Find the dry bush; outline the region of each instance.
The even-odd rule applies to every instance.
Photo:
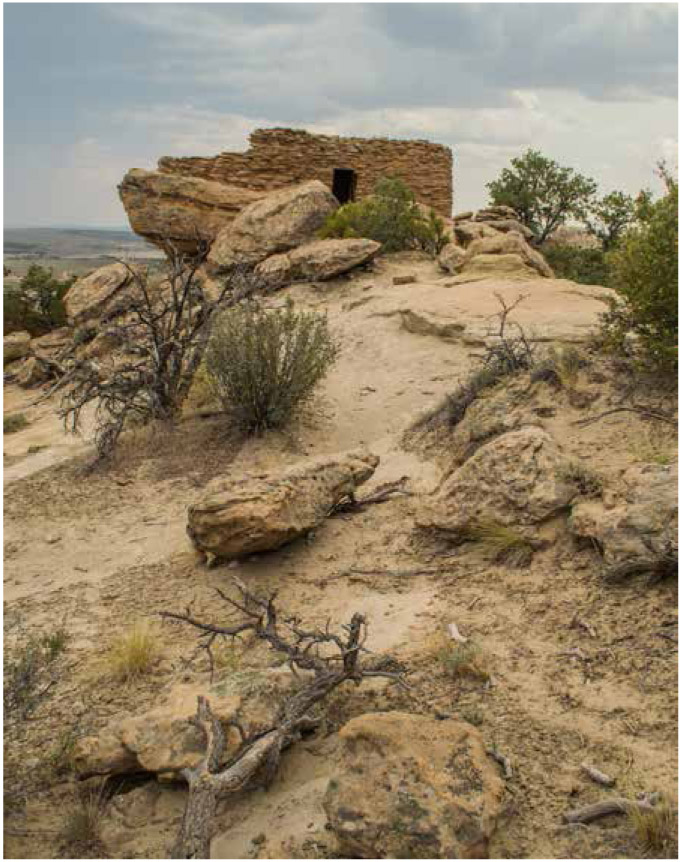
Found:
[[[17,630],[18,636],[16,644],[11,647],[6,643],[3,658],[3,704],[6,723],[24,720],[30,716],[49,693],[57,681],[56,660],[66,647],[67,635],[65,629],[57,629],[39,636],[34,635],[26,636],[22,633],[20,620],[6,624],[5,633]]]
[[[458,538],[462,541],[475,543],[491,554],[494,562],[507,565],[516,568],[521,568],[529,565],[532,559],[534,549],[530,541],[522,534],[510,527],[491,521],[480,521],[469,525],[458,533]]]
[[[76,789],[71,803],[67,809],[64,818],[61,835],[63,842],[71,849],[84,853],[101,853],[101,825],[106,812],[109,800],[104,781],[95,784]]]
[[[562,481],[575,487],[581,496],[588,497],[597,497],[602,494],[603,486],[603,482],[598,473],[582,463],[575,461],[571,461],[563,468],[558,472],[558,478]]]
[[[284,309],[266,311],[254,302],[245,302],[225,312],[216,320],[206,358],[206,365],[217,396],[232,423],[246,433],[258,433],[268,429],[281,427],[310,400],[317,385],[326,374],[337,357],[338,349],[329,331],[326,317],[316,313],[296,312],[290,300]]]
[[[29,421],[23,413],[12,413],[14,414],[9,414],[3,417],[3,430],[5,434],[9,434],[17,432],[23,429],[29,425]]]
[[[628,441],[628,451],[638,462],[662,465],[668,465],[675,462],[677,455],[677,440],[675,434],[668,429],[664,429],[659,426],[646,426],[641,433],[633,434]]]
[[[577,382],[580,371],[587,367],[589,363],[575,347],[568,346],[560,348],[550,347],[541,358],[536,361],[531,377],[531,382],[545,381],[558,388],[573,389]]]
[[[651,585],[670,578],[677,578],[679,564],[678,547],[677,542],[670,541],[664,548],[653,548],[650,543],[648,546],[649,554],[622,560],[607,567],[604,572],[606,580],[614,583],[621,582],[638,575],[648,575],[648,581]]]
[[[643,850],[648,853],[663,854],[663,858],[676,858],[678,826],[678,814],[668,800],[664,800],[650,810],[643,810],[637,806],[633,806],[628,813],[628,817]]]
[[[118,636],[109,649],[104,661],[105,673],[122,682],[133,681],[151,670],[160,652],[158,631],[147,623],[137,623],[126,632]]]
[[[452,678],[468,676],[486,681],[490,679],[490,675],[487,664],[487,657],[479,645],[471,642],[465,644],[450,642],[437,651],[436,656],[445,673]]]

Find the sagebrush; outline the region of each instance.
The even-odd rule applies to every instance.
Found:
[[[283,426],[312,396],[317,385],[327,373],[337,357],[338,349],[329,329],[326,316],[312,312],[297,312],[290,301],[283,309],[265,310],[255,302],[247,301],[223,313],[216,321],[206,355],[206,368],[215,393],[232,423],[247,433],[256,433]]]

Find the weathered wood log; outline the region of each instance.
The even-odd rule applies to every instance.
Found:
[[[582,762],[581,767],[582,771],[588,775],[591,779],[602,786],[611,787],[615,785],[615,779],[602,772],[593,766],[585,762]]]
[[[601,818],[615,814],[626,814],[634,810],[645,812],[654,810],[654,801],[658,798],[655,793],[641,800],[634,800],[618,797],[605,800],[566,812],[563,817],[565,823],[578,823],[587,824]]]

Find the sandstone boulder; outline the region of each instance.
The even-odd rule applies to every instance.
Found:
[[[442,270],[451,274],[455,274],[463,262],[466,254],[463,248],[453,243],[448,243],[442,250],[438,258],[438,264]]]
[[[466,250],[466,255],[461,269],[466,272],[467,267],[478,255],[517,255],[522,261],[524,265],[534,270],[542,277],[553,278],[554,274],[542,255],[531,247],[519,234],[511,232],[491,237],[487,237],[472,241]]]
[[[527,264],[519,254],[478,254],[467,262],[463,261],[453,280],[448,282],[449,285],[454,285],[493,279],[508,281],[515,280],[536,280],[540,277],[537,271]]]
[[[17,371],[16,381],[21,387],[28,388],[41,384],[55,375],[43,360],[37,355],[26,357]]]
[[[73,331],[67,327],[61,327],[31,340],[31,352],[38,352],[49,353],[58,352],[73,342]]]
[[[538,426],[527,426],[498,436],[484,444],[446,479],[433,499],[425,503],[417,517],[419,525],[459,533],[479,524],[530,525],[541,523],[567,507],[577,492],[562,476],[566,473],[568,463],[548,433]]]
[[[280,472],[245,476],[238,479],[216,479],[207,486],[200,500],[189,507],[187,531],[193,545],[210,559],[216,558],[227,559],[277,548],[312,530],[324,521],[334,505],[353,492],[356,487],[370,478],[379,462],[379,458],[364,451],[355,451],[306,460]]]
[[[372,240],[360,238],[354,239],[334,239],[320,240],[305,244],[293,250],[289,255],[293,275],[296,280],[326,280],[334,278],[358,266],[365,264],[375,257],[381,248],[381,244]]]
[[[119,187],[119,193],[133,231],[163,248],[164,241],[170,240],[180,251],[191,252],[196,250],[198,236],[212,242],[218,232],[232,222],[242,208],[262,197],[262,193],[239,187],[188,176],[137,169],[128,171]]]
[[[495,766],[486,755],[480,732],[471,725],[454,720],[440,721],[421,715],[391,712],[367,714],[354,718],[341,729],[342,750],[339,771],[330,781],[323,801],[330,827],[338,842],[339,856],[348,858],[391,859],[427,858],[446,859],[487,858],[488,844],[502,807],[503,785]]]
[[[466,248],[473,240],[489,237],[494,237],[499,234],[494,228],[487,224],[470,221],[454,222],[454,234],[457,242]]]
[[[124,308],[129,295],[126,289],[132,284],[133,277],[129,269],[123,263],[114,263],[97,269],[88,275],[80,279],[69,289],[64,301],[69,320],[75,325],[83,326],[113,317]]]
[[[330,239],[313,241],[300,246],[287,254],[274,255],[261,262],[256,268],[256,272],[262,277],[268,286],[277,286],[293,281],[321,281],[335,278],[352,269],[370,261],[380,250],[380,244],[370,239]]]
[[[28,332],[22,331],[17,331],[4,336],[3,355],[5,364],[11,363],[28,355],[31,347],[31,336]]]
[[[662,553],[673,544],[677,544],[678,522],[678,465],[656,465],[650,464],[631,467],[623,474],[621,487],[605,493],[603,501],[589,500],[579,502],[573,506],[568,526],[578,536],[595,540],[603,550],[605,561],[610,564],[649,557],[653,554]]]
[[[310,240],[326,219],[339,205],[329,189],[320,181],[314,180],[273,192],[243,209],[231,225],[220,232],[214,242],[208,260],[209,269],[215,273],[228,271],[238,264],[254,265],[274,254],[288,251]]]
[[[114,719],[99,735],[82,738],[78,741],[74,755],[75,770],[81,777],[141,772],[145,771],[167,776],[196,765],[205,750],[202,733],[188,721],[196,712],[198,695],[208,697],[213,712],[223,724],[228,734],[227,758],[239,743],[237,731],[227,725],[230,720],[238,720],[248,734],[262,732],[272,726],[284,698],[295,690],[299,683],[289,669],[275,669],[239,671],[212,685],[208,691],[203,684],[176,684],[171,688],[158,706],[135,715]]]

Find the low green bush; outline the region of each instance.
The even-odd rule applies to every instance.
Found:
[[[29,425],[29,421],[23,413],[14,413],[3,416],[3,432],[6,434],[16,433]]]
[[[76,279],[75,275],[67,280],[59,280],[53,276],[52,270],[33,264],[18,285],[5,286],[3,299],[4,313],[4,321],[3,328],[4,334],[22,330],[28,331],[32,336],[38,336],[66,324],[67,316],[63,300],[66,293]]]
[[[607,285],[609,277],[609,269],[606,255],[601,247],[581,247],[557,244],[546,244],[542,250],[545,257],[557,277],[585,284]]]
[[[316,313],[295,312],[293,302],[288,302],[285,308],[267,311],[254,302],[247,301],[224,312],[215,323],[206,356],[206,369],[215,393],[232,422],[249,434],[283,426],[312,396],[317,385],[335,361],[338,350],[329,330],[326,317]]]
[[[392,177],[384,177],[378,181],[373,194],[358,201],[345,204],[329,216],[319,233],[320,238],[367,238],[382,243],[382,252],[393,252],[412,249],[422,249],[436,257],[449,240],[443,220],[432,210],[424,214],[417,203],[414,194],[402,180]]]

